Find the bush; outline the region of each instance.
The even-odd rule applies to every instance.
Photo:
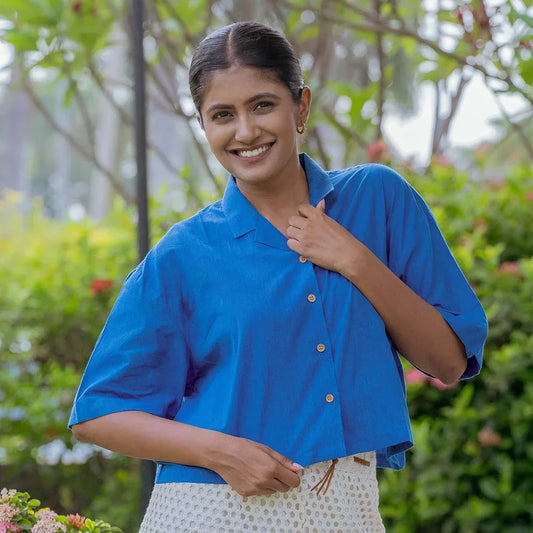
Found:
[[[460,265],[485,307],[489,319],[490,331],[485,354],[485,366],[478,378],[440,391],[437,383],[409,374],[408,394],[416,445],[408,455],[407,468],[401,472],[380,471],[381,509],[388,531],[401,533],[422,531],[465,532],[529,531],[533,520],[533,478],[531,467],[533,463],[533,371],[530,360],[533,353],[533,219],[533,177],[530,168],[518,167],[503,181],[483,183],[469,181],[452,167],[434,166],[431,175],[419,176],[407,170],[403,173],[428,201]],[[124,277],[136,262],[133,214],[118,204],[109,219],[98,225],[89,221],[60,224],[43,218],[37,205],[28,219],[18,215],[16,198],[10,197],[0,205],[2,252],[0,256],[0,426],[0,461],[3,483],[25,490],[63,513],[75,508],[85,515],[103,517],[127,531],[135,531],[139,524],[138,504],[140,487],[137,462],[74,441],[65,426],[82,371]],[[154,240],[183,214],[167,212],[162,206],[153,202]]]
[[[530,532],[533,521],[533,473],[533,369],[531,362],[533,347],[533,176],[530,168],[517,168],[501,182],[472,183],[449,167],[438,168],[428,177],[410,176],[408,180],[416,186],[431,206],[458,262],[483,303],[489,322],[489,335],[485,348],[484,367],[478,377],[441,391],[414,371],[408,371],[408,399],[416,447],[408,453],[406,469],[401,472],[380,471],[381,511],[390,531],[398,533],[436,531],[445,532]]]

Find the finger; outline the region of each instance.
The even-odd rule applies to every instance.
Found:
[[[291,488],[295,488],[293,487],[288,485],[275,478],[274,478],[270,484],[269,483],[269,487],[277,492],[288,492]]]
[[[290,237],[287,241],[287,245],[289,249],[301,255],[302,253],[301,249],[301,245],[299,241],[295,239],[291,238]]]
[[[302,230],[296,227],[292,226],[288,226],[287,230],[287,236],[292,239],[298,240],[299,242],[303,234]]]
[[[300,486],[300,476],[295,472],[284,467],[280,467],[275,474],[275,478],[281,483],[285,485],[290,488],[294,488]]]
[[[302,229],[304,226],[305,222],[305,218],[304,218],[300,216],[292,216],[288,219],[288,223],[290,227],[291,226]]]
[[[319,210],[324,213],[325,211],[325,199],[321,199],[323,200],[320,200],[316,207]]]
[[[314,213],[315,209],[314,207],[309,204],[300,204],[298,207],[298,212],[302,217],[309,218]]]

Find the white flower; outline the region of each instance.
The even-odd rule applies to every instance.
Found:
[[[8,501],[7,500],[15,495],[17,491],[16,489],[12,489],[2,488],[0,492],[0,503],[4,503]]]

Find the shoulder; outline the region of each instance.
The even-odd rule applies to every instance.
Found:
[[[220,229],[225,223],[225,219],[221,205],[221,201],[219,200],[202,209],[192,216],[174,224],[155,246],[162,251],[166,251],[178,248],[179,249],[193,245],[197,245],[211,241],[212,233]]]
[[[225,226],[220,200],[202,209],[192,216],[174,224],[167,232],[152,248],[143,262],[139,266],[149,264],[164,270],[174,271],[197,259],[198,254],[205,252],[218,240],[215,235],[218,231],[219,235]]]
[[[363,195],[368,198],[377,196],[384,199],[385,203],[390,207],[398,197],[404,195],[405,193],[413,190],[407,181],[395,170],[385,165],[373,163],[368,163],[342,169],[332,170],[327,172],[335,189],[340,195],[345,196]]]

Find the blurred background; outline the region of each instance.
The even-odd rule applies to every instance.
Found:
[[[210,153],[196,119],[187,84],[187,68],[194,45],[213,29],[238,20],[259,20],[282,30],[299,52],[306,81],[313,89],[313,109],[302,148],[328,169],[376,161],[391,165],[419,190],[431,207],[456,258],[484,306],[491,326],[481,376],[449,388],[406,365],[407,392],[416,443],[402,472],[380,471],[381,509],[388,532],[530,532],[533,521],[533,7],[523,0],[257,0],[153,0],[145,2],[144,44],[146,67],[149,202],[152,245],[172,225],[222,195],[227,177]],[[1,0],[0,15],[0,486],[27,491],[58,512],[75,512],[108,521],[128,532],[136,532],[142,511],[140,463],[74,440],[65,425],[81,374],[123,279],[137,263],[135,185],[136,178],[130,3],[113,0]]]

